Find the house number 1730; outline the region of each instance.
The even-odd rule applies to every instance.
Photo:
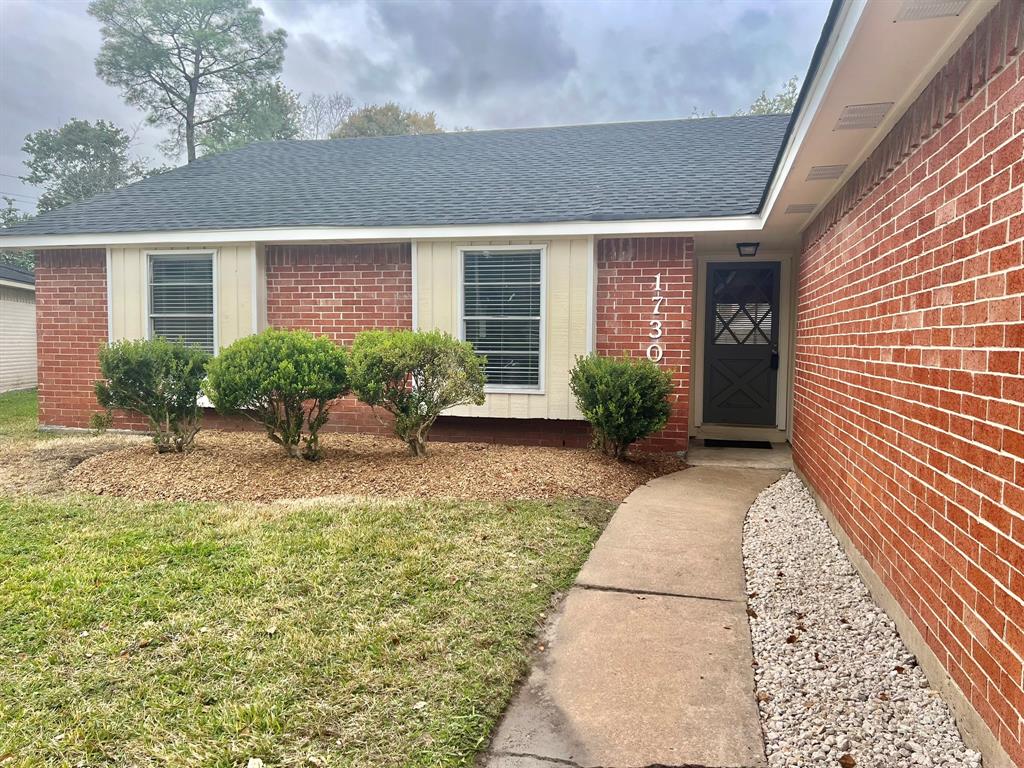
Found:
[[[648,359],[656,363],[660,362],[664,355],[664,349],[661,340],[663,333],[661,314],[661,308],[665,299],[661,294],[662,287],[661,282],[662,274],[658,273],[655,278],[652,300],[652,317],[649,321],[650,330],[649,337],[652,341],[646,349],[646,355]]]

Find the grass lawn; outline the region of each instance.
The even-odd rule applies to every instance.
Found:
[[[439,503],[233,506],[206,504],[145,504],[94,498],[0,501],[0,765],[238,766],[257,756],[269,766],[468,766],[483,745],[527,663],[529,639],[553,592],[568,586],[607,519],[611,505],[598,502]]]
[[[37,429],[37,394],[35,390],[24,390],[0,394],[0,439],[23,438],[33,438],[38,436]]]

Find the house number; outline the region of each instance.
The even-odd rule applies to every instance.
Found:
[[[663,320],[656,316],[661,315],[661,308],[665,298],[661,294],[661,274],[659,273],[655,276],[654,289],[654,294],[652,298],[653,308],[652,314],[655,315],[649,321],[650,330],[649,337],[652,341],[647,348],[646,353],[649,360],[656,363],[660,362],[664,355],[664,349],[660,340],[663,335]]]

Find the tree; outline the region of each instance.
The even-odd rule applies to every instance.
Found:
[[[769,98],[764,90],[746,112],[738,112],[737,114],[757,115],[780,114],[793,113],[799,94],[800,78],[795,75],[784,83],[780,92]]]
[[[403,135],[430,134],[444,132],[436,120],[436,113],[432,112],[423,113],[404,109],[394,102],[390,102],[380,105],[368,105],[348,115],[338,127],[330,134],[331,138],[346,138]]]
[[[149,174],[142,160],[128,158],[132,138],[122,129],[107,121],[99,120],[94,123],[85,120],[73,119],[58,128],[35,131],[27,136],[22,148],[30,157],[24,162],[30,173],[21,180],[43,188],[37,207],[40,212],[45,212],[139,180]]]
[[[203,126],[197,136],[197,143],[202,149],[204,155],[217,153],[244,146],[252,142],[295,138],[299,133],[302,107],[296,94],[285,87],[278,80],[267,83],[260,83],[234,93],[226,106],[226,110],[222,118]]]
[[[88,12],[101,22],[103,43],[96,61],[97,75],[107,83],[120,89],[127,102],[147,110],[150,124],[169,126],[173,132],[172,144],[178,148],[184,143],[189,163],[197,158],[198,130],[232,114],[230,105],[233,95],[258,83],[269,81],[281,72],[286,34],[283,29],[263,32],[261,10],[252,6],[249,0],[92,0]]]
[[[31,251],[9,250],[0,250],[0,264],[7,264],[34,272],[35,260],[34,255]],[[5,207],[0,209],[0,229],[5,229],[30,218],[30,215],[19,210],[15,205],[13,198],[3,197]]]
[[[350,97],[338,92],[330,94],[313,93],[306,97],[301,107],[300,116],[300,138],[312,140],[327,139],[353,111],[353,101]]]

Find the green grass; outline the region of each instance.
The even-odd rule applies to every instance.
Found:
[[[238,766],[257,756],[270,766],[470,766],[526,667],[529,640],[554,591],[568,587],[610,513],[609,505],[580,502],[484,504],[425,503],[286,506],[242,506],[147,504],[93,498],[48,500],[0,500],[0,765],[37,766]]]
[[[25,390],[0,394],[0,439],[9,438],[29,438],[37,436],[37,394],[35,390]]]

